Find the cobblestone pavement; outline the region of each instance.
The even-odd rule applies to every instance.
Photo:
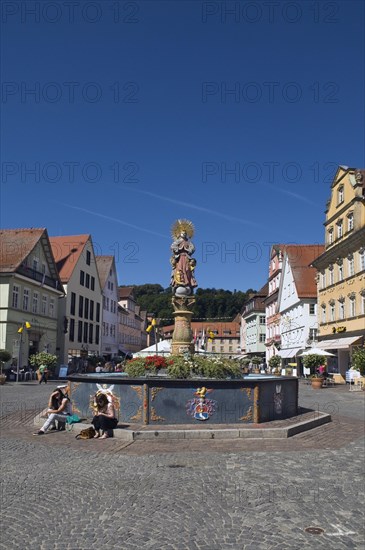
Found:
[[[37,438],[32,436],[34,415],[44,408],[49,393],[56,384],[40,385],[32,382],[1,386],[0,498],[1,512],[0,549],[80,550],[112,548],[124,550],[148,549],[173,550],[364,549],[364,392],[349,392],[348,386],[317,390],[300,383],[300,406],[331,413],[334,422],[284,440],[224,440],[138,441],[130,443],[115,439],[107,440],[76,441],[72,432],[52,433]],[[319,527],[325,531],[319,535],[306,533],[306,527]]]

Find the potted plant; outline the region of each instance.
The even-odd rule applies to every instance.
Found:
[[[249,358],[245,358],[241,360],[240,363],[242,366],[242,370],[243,374],[247,374],[249,373],[249,369],[248,367],[251,361]]]
[[[360,372],[361,376],[365,376],[365,346],[362,347],[357,349],[353,351],[352,356],[352,368]]]
[[[0,385],[6,384],[5,383],[6,379],[6,375],[2,372],[3,367],[3,363],[4,363],[8,362],[11,358],[12,356],[10,352],[4,349],[1,349],[0,352]]]
[[[279,371],[281,364],[281,357],[277,355],[273,355],[269,360],[269,365],[274,375],[279,375],[280,377],[280,369]]]
[[[254,366],[253,372],[257,374],[261,373],[260,372],[259,365],[260,365],[262,361],[260,357],[256,356],[255,355],[252,359],[252,362]]]
[[[318,389],[322,387],[323,382],[324,378],[323,373],[324,375],[326,361],[323,355],[316,354],[310,354],[302,357],[303,361],[303,366],[310,369],[311,373],[311,384],[314,389]]]
[[[46,366],[46,377],[48,380],[49,374],[53,372],[57,364],[58,359],[56,355],[53,355],[46,352],[41,352],[31,356],[29,359],[30,364],[36,369],[38,380],[40,380],[41,376],[39,369],[42,365]]]

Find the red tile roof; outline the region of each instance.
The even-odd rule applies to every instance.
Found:
[[[118,287],[118,292],[119,300],[130,298],[134,300],[133,289],[133,287]]]
[[[44,252],[50,273],[52,279],[57,282],[57,288],[62,289],[61,281],[47,231],[45,228],[33,228],[27,229],[22,228],[18,229],[8,229],[0,230],[0,272],[4,273],[15,272],[20,268],[40,240]]]
[[[103,289],[104,288],[109,275],[111,269],[112,269],[114,258],[114,256],[95,256],[96,263],[100,281],[101,285],[101,289]]]
[[[54,237],[50,237],[50,241],[58,270],[61,278],[62,283],[67,283],[69,280],[86,244],[90,238],[89,233],[84,235],[71,235]]]
[[[229,322],[211,321],[210,322],[206,321],[198,322],[200,321],[192,321],[191,324],[192,331],[194,336],[196,330],[197,334],[205,330],[206,335],[207,339],[208,337],[207,331],[217,331],[216,338],[239,338],[240,324],[239,322],[231,321]],[[164,334],[172,333],[174,329],[174,325],[161,327]],[[224,332],[227,332],[230,331],[230,334],[224,334]]]
[[[0,250],[0,272],[15,272],[18,267],[24,262],[27,257],[35,247],[46,230],[45,228],[32,228],[28,229],[8,229],[0,230],[0,237],[1,241]]]
[[[323,253],[325,249],[324,245],[287,245],[285,254],[288,258],[290,264],[299,298],[315,298],[317,294],[316,276],[317,270],[309,265],[317,258],[317,257]]]

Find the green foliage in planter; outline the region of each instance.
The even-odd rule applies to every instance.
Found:
[[[0,373],[2,374],[3,363],[5,363],[9,361],[12,357],[11,353],[5,349],[1,349],[0,352]]]
[[[321,377],[321,373],[316,372],[319,367],[323,365],[326,365],[326,359],[323,355],[315,354],[310,354],[302,357],[303,362],[303,366],[310,369],[311,371],[312,377]]]
[[[362,376],[365,376],[365,345],[364,347],[356,349],[352,354],[352,366],[354,369],[359,371]]]
[[[125,372],[131,377],[139,377],[144,376],[149,373],[152,374],[157,374],[158,369],[166,367],[168,376],[172,378],[185,379],[197,376],[207,378],[223,379],[230,377],[234,378],[241,377],[241,370],[239,364],[233,360],[225,359],[214,359],[196,355],[187,358],[180,356],[171,356],[166,359],[161,357],[156,358],[152,361],[153,358],[137,358],[127,362]]]
[[[144,358],[136,358],[129,361],[127,362],[125,368],[125,372],[131,377],[139,377],[144,376],[146,375],[145,360]]]
[[[276,369],[280,367],[281,363],[281,357],[277,355],[273,355],[269,360],[269,365],[272,369]]]
[[[254,356],[251,361],[255,365],[260,365],[262,362],[262,358],[257,356]]]
[[[190,377],[191,373],[191,362],[183,357],[181,356],[174,356],[169,358],[167,370],[169,377],[179,379],[186,379]]]
[[[45,365],[48,369],[53,371],[55,368],[57,364],[58,359],[56,355],[53,355],[45,352],[41,352],[39,353],[31,356],[29,360],[30,364],[37,369],[42,365]]]
[[[157,371],[163,368],[167,368],[168,364],[167,359],[161,356],[155,355],[154,356],[138,357],[131,360],[127,362],[125,368],[125,372],[131,377],[139,377],[147,375],[145,374],[150,374],[154,375],[157,374]]]
[[[241,360],[240,359],[240,364],[241,362],[244,366],[248,366],[250,364],[251,360],[250,358],[245,358]]]

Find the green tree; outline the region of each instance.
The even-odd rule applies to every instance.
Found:
[[[4,363],[8,362],[11,358],[12,357],[11,353],[7,350],[5,349],[1,349],[0,352],[0,373],[2,376],[2,372],[3,364]]]
[[[365,345],[364,347],[356,349],[352,354],[352,366],[354,369],[359,371],[362,376],[365,376]]]

